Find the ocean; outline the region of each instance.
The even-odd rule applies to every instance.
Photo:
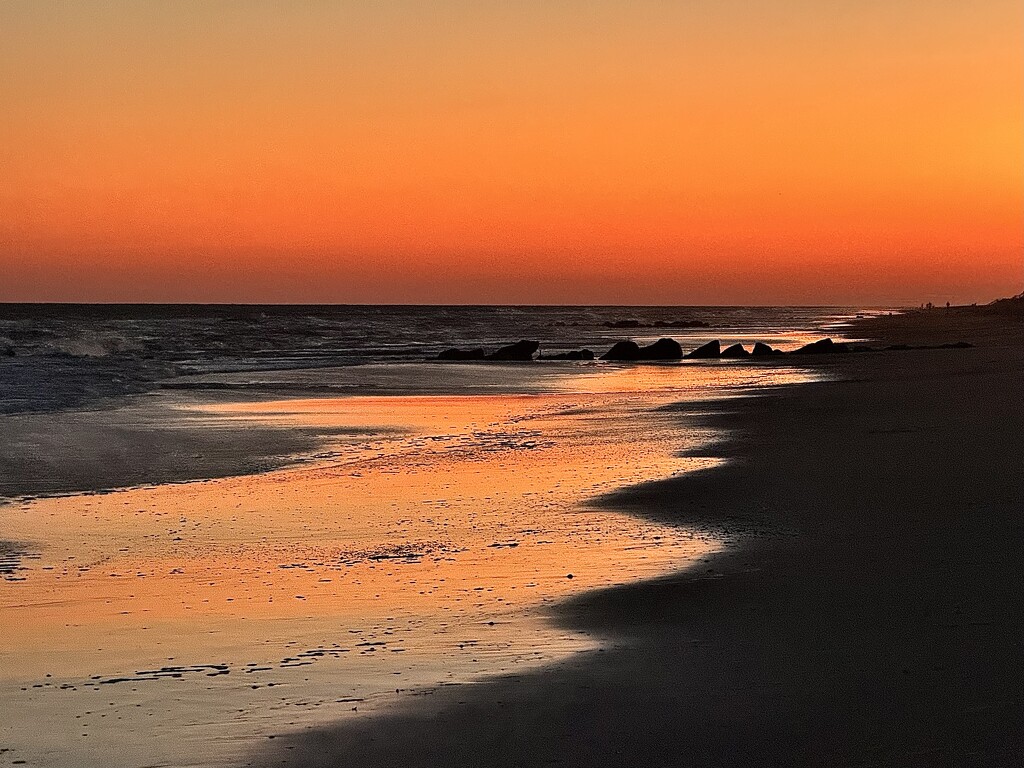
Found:
[[[429,361],[447,347],[492,349],[523,338],[540,341],[542,354],[549,355],[587,347],[599,355],[614,343],[629,337],[643,343],[668,335],[688,349],[716,337],[729,343],[763,341],[786,350],[815,336],[836,333],[846,319],[872,309],[841,307],[425,306],[169,305],[102,305],[0,304],[0,413],[38,412],[92,406],[119,396],[165,387],[214,386],[201,376],[236,373],[231,382],[218,381],[216,387],[258,387],[260,378],[246,380],[236,374],[373,366]],[[293,382],[275,379],[274,388],[318,390],[338,382],[308,374]],[[405,386],[392,375],[388,386],[415,391],[424,385],[422,377],[411,377]],[[353,391],[365,391],[358,374],[347,372],[344,385]]]

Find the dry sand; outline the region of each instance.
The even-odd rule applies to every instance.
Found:
[[[632,488],[606,500],[609,505],[686,526],[716,525],[742,536],[742,544],[717,555],[706,565],[665,578],[599,591],[570,601],[559,613],[563,626],[609,638],[617,648],[583,655],[530,674],[444,690],[424,701],[400,704],[384,717],[280,737],[253,753],[248,764],[323,766],[792,766],[1012,766],[1024,762],[1024,460],[1024,330],[1018,314],[966,309],[867,321],[854,332],[891,343],[977,342],[976,349],[868,353],[802,362],[836,374],[830,381],[775,390],[764,397],[732,404],[707,422],[733,435],[716,453],[730,461],[712,470]]]

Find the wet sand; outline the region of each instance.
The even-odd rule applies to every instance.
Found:
[[[550,376],[530,394],[474,394],[239,401],[183,398],[178,394],[92,415],[116,427],[130,423],[124,445],[147,446],[143,412],[161,429],[195,445],[194,433],[218,431],[231,461],[274,454],[290,465],[253,474],[45,498],[22,498],[0,508],[5,549],[0,551],[0,612],[5,622],[0,654],[1,764],[21,760],[47,766],[219,765],[232,763],[297,729],[321,728],[410,700],[441,696],[447,685],[538,669],[579,652],[614,653],[618,641],[599,630],[558,626],[549,619],[559,602],[582,592],[662,575],[716,552],[728,539],[727,532],[641,519],[589,501],[623,486],[710,467],[716,433],[694,422],[683,427],[669,405],[717,392],[720,397],[747,394],[751,387],[806,379],[804,372],[725,364],[716,366],[602,366]],[[288,456],[276,434],[317,441],[315,451]],[[180,456],[162,465],[183,479],[198,470]]]
[[[579,596],[557,609],[561,627],[604,637],[614,645],[524,674],[441,691],[427,701],[401,702],[383,717],[292,733],[250,753],[246,765],[359,766],[687,765],[1018,766],[1024,753],[1024,591],[1020,586],[1024,563],[1024,408],[1024,329],[1019,318],[966,311],[870,321],[853,332],[890,343],[976,342],[976,349],[868,353],[802,361],[830,374],[821,382],[779,389],[699,417],[704,425],[732,436],[710,452],[726,462],[707,470],[618,492],[604,499],[609,508],[630,509],[638,518],[729,531],[734,543],[698,565],[671,575]],[[692,405],[669,410],[692,421]]]
[[[279,468],[316,453],[323,445],[345,439],[357,441],[371,431],[363,425],[292,424],[286,429],[262,423],[212,418],[211,413],[191,410],[192,405],[319,397],[324,398],[358,395],[396,396],[412,390],[424,394],[518,394],[547,392],[572,369],[567,366],[443,366],[435,364],[378,365],[191,375],[163,381],[161,391],[129,397],[103,407],[4,415],[0,421],[0,497],[39,496],[250,474]]]

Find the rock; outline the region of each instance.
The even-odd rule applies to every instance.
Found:
[[[711,324],[697,320],[660,320],[654,322],[652,327],[659,328],[708,328]]]
[[[974,345],[968,342],[962,341],[958,342],[945,344],[940,348],[949,349],[965,349],[972,348]]]
[[[642,348],[633,341],[617,342],[601,359],[615,361],[644,361],[667,360],[678,360],[682,358],[682,348],[674,339],[664,338]]]
[[[640,347],[633,341],[618,342],[601,357],[602,360],[621,361],[634,361],[640,359]]]
[[[586,349],[581,349],[553,355],[542,359],[551,360],[570,360],[574,361],[587,360],[593,360],[595,357],[593,351]]]
[[[831,338],[826,338],[806,345],[794,351],[794,354],[825,354],[845,352],[849,352],[850,350],[848,345],[844,343],[835,343]]]
[[[756,342],[752,351],[752,356],[767,356],[781,354],[780,350],[773,349],[770,345],[760,342]]]
[[[484,360],[485,356],[484,350],[479,348],[470,350],[463,350],[456,348],[452,348],[443,351],[439,354],[437,359],[449,361],[461,361]]]
[[[794,350],[793,354],[821,354],[831,352],[834,343],[829,337],[806,345]]]
[[[722,351],[720,356],[723,358],[743,358],[748,357],[752,354],[740,344],[734,344]]]
[[[678,360],[682,358],[682,349],[678,342],[673,339],[667,338],[662,338],[655,342],[639,349],[639,360]]]
[[[625,319],[627,320],[605,321],[604,326],[609,328],[628,329],[632,329],[641,327],[640,321],[632,319]]]
[[[896,344],[885,347],[885,351],[907,351],[913,348],[909,345],[905,344]]]
[[[703,345],[692,351],[685,356],[688,359],[704,359],[719,358],[721,355],[720,340],[714,340]]]
[[[520,341],[510,345],[501,348],[486,357],[487,360],[498,361],[530,361],[538,350],[540,346],[539,341],[525,340]]]

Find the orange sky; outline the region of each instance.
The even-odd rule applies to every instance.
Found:
[[[621,303],[868,303],[984,300],[1024,290],[1024,5],[1018,0],[865,0],[839,4],[808,0],[594,0],[299,2],[5,0],[0,15],[0,300]]]

